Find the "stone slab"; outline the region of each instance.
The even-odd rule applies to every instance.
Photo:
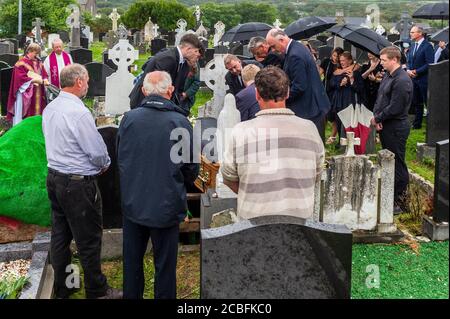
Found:
[[[423,216],[422,219],[422,233],[434,241],[441,241],[448,240],[449,238],[449,224],[445,222],[441,223],[437,223],[429,216]]]

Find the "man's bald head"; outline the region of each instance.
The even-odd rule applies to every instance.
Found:
[[[286,53],[286,50],[288,45],[290,41],[291,40],[283,30],[277,28],[273,28],[267,33],[266,40],[270,48],[280,53]]]
[[[52,43],[52,49],[56,54],[60,55],[62,52],[64,47],[63,42],[61,39],[55,39]]]
[[[143,84],[142,93],[143,91],[144,96],[152,95],[153,94],[162,96],[168,99],[170,99],[174,90],[174,88],[172,84],[172,80],[170,74],[164,71],[154,71],[148,73],[145,77]]]

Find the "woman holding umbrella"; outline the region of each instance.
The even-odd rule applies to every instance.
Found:
[[[364,83],[360,72],[350,52],[346,51],[340,55],[339,60],[341,69],[336,70],[330,82],[330,89],[334,91],[333,96],[331,100],[332,110],[336,114],[350,105],[355,105],[362,102],[364,90]],[[342,124],[338,116],[335,116],[336,126],[340,137],[343,133]],[[334,141],[336,137],[334,132]]]

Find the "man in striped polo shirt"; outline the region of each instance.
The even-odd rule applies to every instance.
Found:
[[[290,109],[286,108],[285,102],[289,95],[289,78],[280,68],[270,66],[259,71],[255,78],[256,96],[261,109],[256,115],[255,119],[237,124],[231,132],[230,142],[225,147],[224,158],[221,168],[225,184],[238,194],[238,202],[237,215],[241,218],[247,219],[265,215],[288,215],[306,218],[312,217],[314,205],[314,189],[316,178],[320,177],[325,155],[323,143],[316,127],[313,122],[297,117]]]

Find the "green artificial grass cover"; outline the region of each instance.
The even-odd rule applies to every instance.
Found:
[[[12,128],[0,138],[0,216],[5,216],[14,218],[25,223],[46,226],[50,225],[51,217],[51,211],[46,188],[47,164],[44,138],[42,131],[42,116],[34,116],[25,119],[20,123]]]

